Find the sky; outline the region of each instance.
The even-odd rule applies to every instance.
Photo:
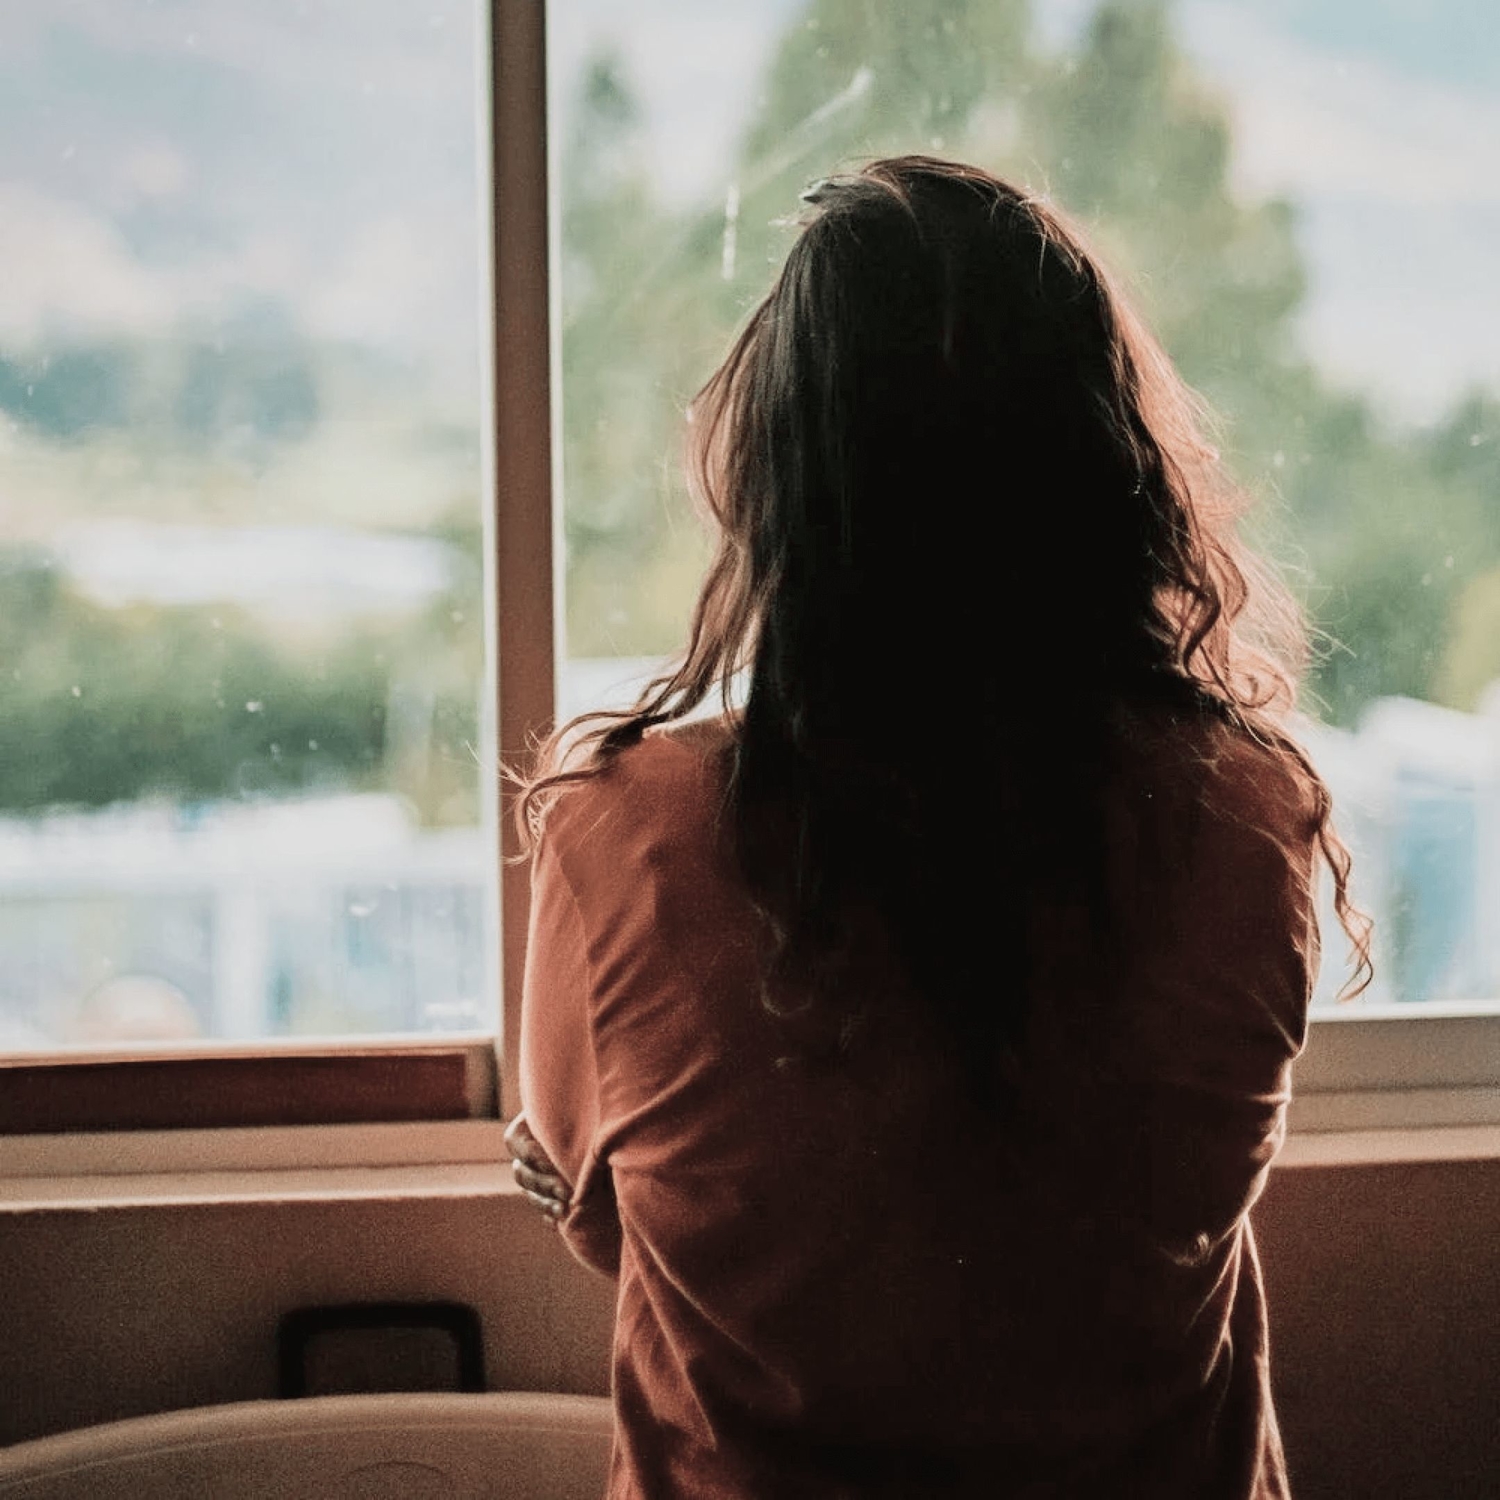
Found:
[[[349,341],[431,362],[472,369],[480,346],[477,7],[472,0],[0,0],[0,354],[69,337],[213,328],[260,317],[290,322],[315,338]],[[1178,29],[1191,56],[1222,95],[1235,123],[1234,183],[1245,198],[1284,195],[1296,203],[1311,279],[1302,332],[1307,351],[1334,377],[1368,393],[1397,421],[1432,420],[1468,385],[1500,377],[1500,15],[1491,0],[1178,0]],[[774,43],[803,0],[552,0],[549,37],[558,99],[591,45],[614,41],[644,102],[660,190],[677,203],[723,196],[737,134]],[[1090,14],[1093,0],[1034,0],[1043,45],[1065,46]]]
[[[1235,126],[1234,180],[1246,196],[1286,195],[1301,209],[1301,239],[1312,272],[1303,332],[1307,349],[1326,369],[1355,386],[1371,388],[1390,412],[1434,417],[1469,382],[1500,383],[1500,68],[1500,8],[1481,0],[1370,0],[1368,7],[1286,0],[1255,4],[1194,0],[1181,8],[1186,44],[1226,92]]]
[[[476,360],[479,238],[477,13],[469,0],[42,0],[0,0],[0,344],[21,347],[51,337],[104,331],[147,335],[177,322],[209,328],[259,312],[292,321],[311,336]]]

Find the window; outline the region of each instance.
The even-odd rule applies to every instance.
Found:
[[[495,1027],[494,735],[486,655],[486,342],[480,9],[469,0],[361,5],[128,0],[124,5],[10,6],[0,21],[0,73],[8,155],[0,195],[0,486],[6,498],[0,609],[0,1050],[399,1033],[474,1033]]]
[[[91,752],[138,777],[125,797],[37,791],[6,809],[0,880],[30,865],[40,837],[97,841],[71,950],[20,883],[0,892],[0,1012],[8,1050],[66,1039],[112,956],[121,980],[164,978],[177,995],[116,987],[114,1005],[183,1012],[212,1036],[489,1028],[495,834],[485,769],[553,716],[623,697],[679,643],[705,551],[674,464],[683,409],[790,240],[785,218],[805,183],[840,162],[899,148],[971,157],[1035,184],[1073,212],[1128,277],[1185,372],[1224,416],[1222,447],[1262,505],[1255,522],[1330,640],[1307,696],[1308,735],[1359,861],[1359,894],[1379,920],[1380,990],[1340,1008],[1338,963],[1326,966],[1298,1107],[1304,1129],[1500,1122],[1499,731],[1487,685],[1499,678],[1500,406],[1491,266],[1500,234],[1488,168],[1499,128],[1494,18],[1458,1],[1335,14],[1310,0],[1145,7],[1087,0],[849,7],[822,0],[761,0],[733,7],[556,0],[547,8],[545,95],[540,0],[492,4],[493,283],[485,289],[478,89],[484,29],[467,5],[328,7],[147,5],[0,22],[38,132],[24,234],[66,233],[0,301],[0,466],[10,493],[63,497],[0,537],[21,650],[64,596],[98,631],[47,652],[46,720],[0,708],[0,728],[54,784]],[[163,670],[169,617],[197,660],[229,662],[226,620],[262,648],[242,670],[291,674],[271,688],[215,695],[219,796],[145,777],[117,743],[181,744],[187,709],[145,710],[142,680],[189,696],[190,673]],[[266,911],[256,918],[173,875],[141,891],[108,886],[108,847],[140,853],[161,828],[178,840],[247,839],[264,828]],[[525,923],[525,871],[500,871],[505,1010],[518,998]],[[132,72],[154,155],[101,115],[117,78]],[[79,975],[50,1012],[19,982],[66,950]],[[234,271],[252,291],[245,322],[193,323]],[[345,726],[337,777],[318,779],[317,713]],[[484,616],[494,620],[499,716],[488,726]],[[255,602],[256,588],[322,602],[321,620]],[[326,996],[301,980],[334,950],[345,968]],[[312,287],[332,345],[300,347]],[[558,586],[554,597],[551,412],[556,412]],[[277,703],[297,705],[304,738],[271,726]],[[472,337],[492,295],[497,358]],[[116,530],[68,531],[96,500]],[[247,355],[233,382],[208,327]],[[232,562],[204,550],[206,533],[234,530]],[[149,943],[176,955],[169,975],[147,968]],[[277,252],[257,213],[304,252]],[[66,318],[26,311],[52,296]]]
[[[1500,306],[1491,271],[1500,246],[1490,163],[1500,139],[1499,18],[1460,1],[1339,11],[1309,0],[1146,6],[1079,0],[969,6],[945,0],[872,7],[775,0],[724,9],[671,0],[626,13],[600,0],[559,0],[550,9],[552,117],[558,162],[566,605],[563,711],[617,697],[680,639],[702,552],[672,455],[686,404],[785,249],[799,189],[841,162],[901,149],[972,158],[1034,186],[1082,219],[1110,262],[1121,269],[1188,378],[1223,417],[1221,445],[1239,478],[1262,502],[1252,524],[1300,593],[1325,645],[1307,690],[1305,731],[1357,860],[1356,895],[1377,919],[1377,982],[1362,1000],[1341,1007],[1343,940],[1330,920],[1315,1013],[1336,1029],[1315,1028],[1298,1117],[1310,1126],[1499,1119],[1500,842]]]

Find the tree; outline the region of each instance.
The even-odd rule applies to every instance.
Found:
[[[563,312],[561,377],[564,402],[563,461],[568,578],[566,633],[568,651],[575,656],[629,655],[670,649],[682,627],[681,607],[702,564],[701,538],[688,513],[674,461],[691,379],[685,370],[703,310],[692,294],[692,280],[676,276],[684,260],[684,224],[656,204],[642,163],[639,113],[617,56],[595,55],[584,74],[565,148],[562,193]]]

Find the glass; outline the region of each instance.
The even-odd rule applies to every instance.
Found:
[[[555,0],[548,15],[554,139],[558,139],[567,636],[561,695],[565,712],[612,699],[680,644],[704,549],[675,465],[685,405],[769,280],[802,186],[846,162],[897,150],[970,158],[1045,193],[1074,214],[1130,284],[1186,376],[1222,417],[1221,448],[1256,497],[1255,538],[1278,558],[1320,632],[1320,658],[1305,692],[1306,734],[1357,860],[1356,895],[1377,919],[1376,980],[1363,1005],[1500,996],[1500,391],[1500,178],[1500,11],[1459,0],[1336,7],[1309,0],[1232,0],[1178,7],[1063,0],[920,0],[872,7],[841,0],[766,0],[723,8],[666,0],[624,10],[603,0]],[[1318,1003],[1329,1004],[1344,980],[1342,937],[1328,922]]]
[[[493,823],[483,766],[493,757],[487,699],[482,517],[484,435],[480,12],[470,0],[67,0],[0,10],[0,952],[0,1049],[205,1038],[480,1029],[495,1025]]]

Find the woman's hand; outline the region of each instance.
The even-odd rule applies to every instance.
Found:
[[[512,1158],[513,1174],[517,1183],[531,1202],[541,1209],[554,1227],[566,1212],[571,1202],[572,1189],[531,1132],[523,1115],[518,1114],[505,1132],[504,1140]]]

